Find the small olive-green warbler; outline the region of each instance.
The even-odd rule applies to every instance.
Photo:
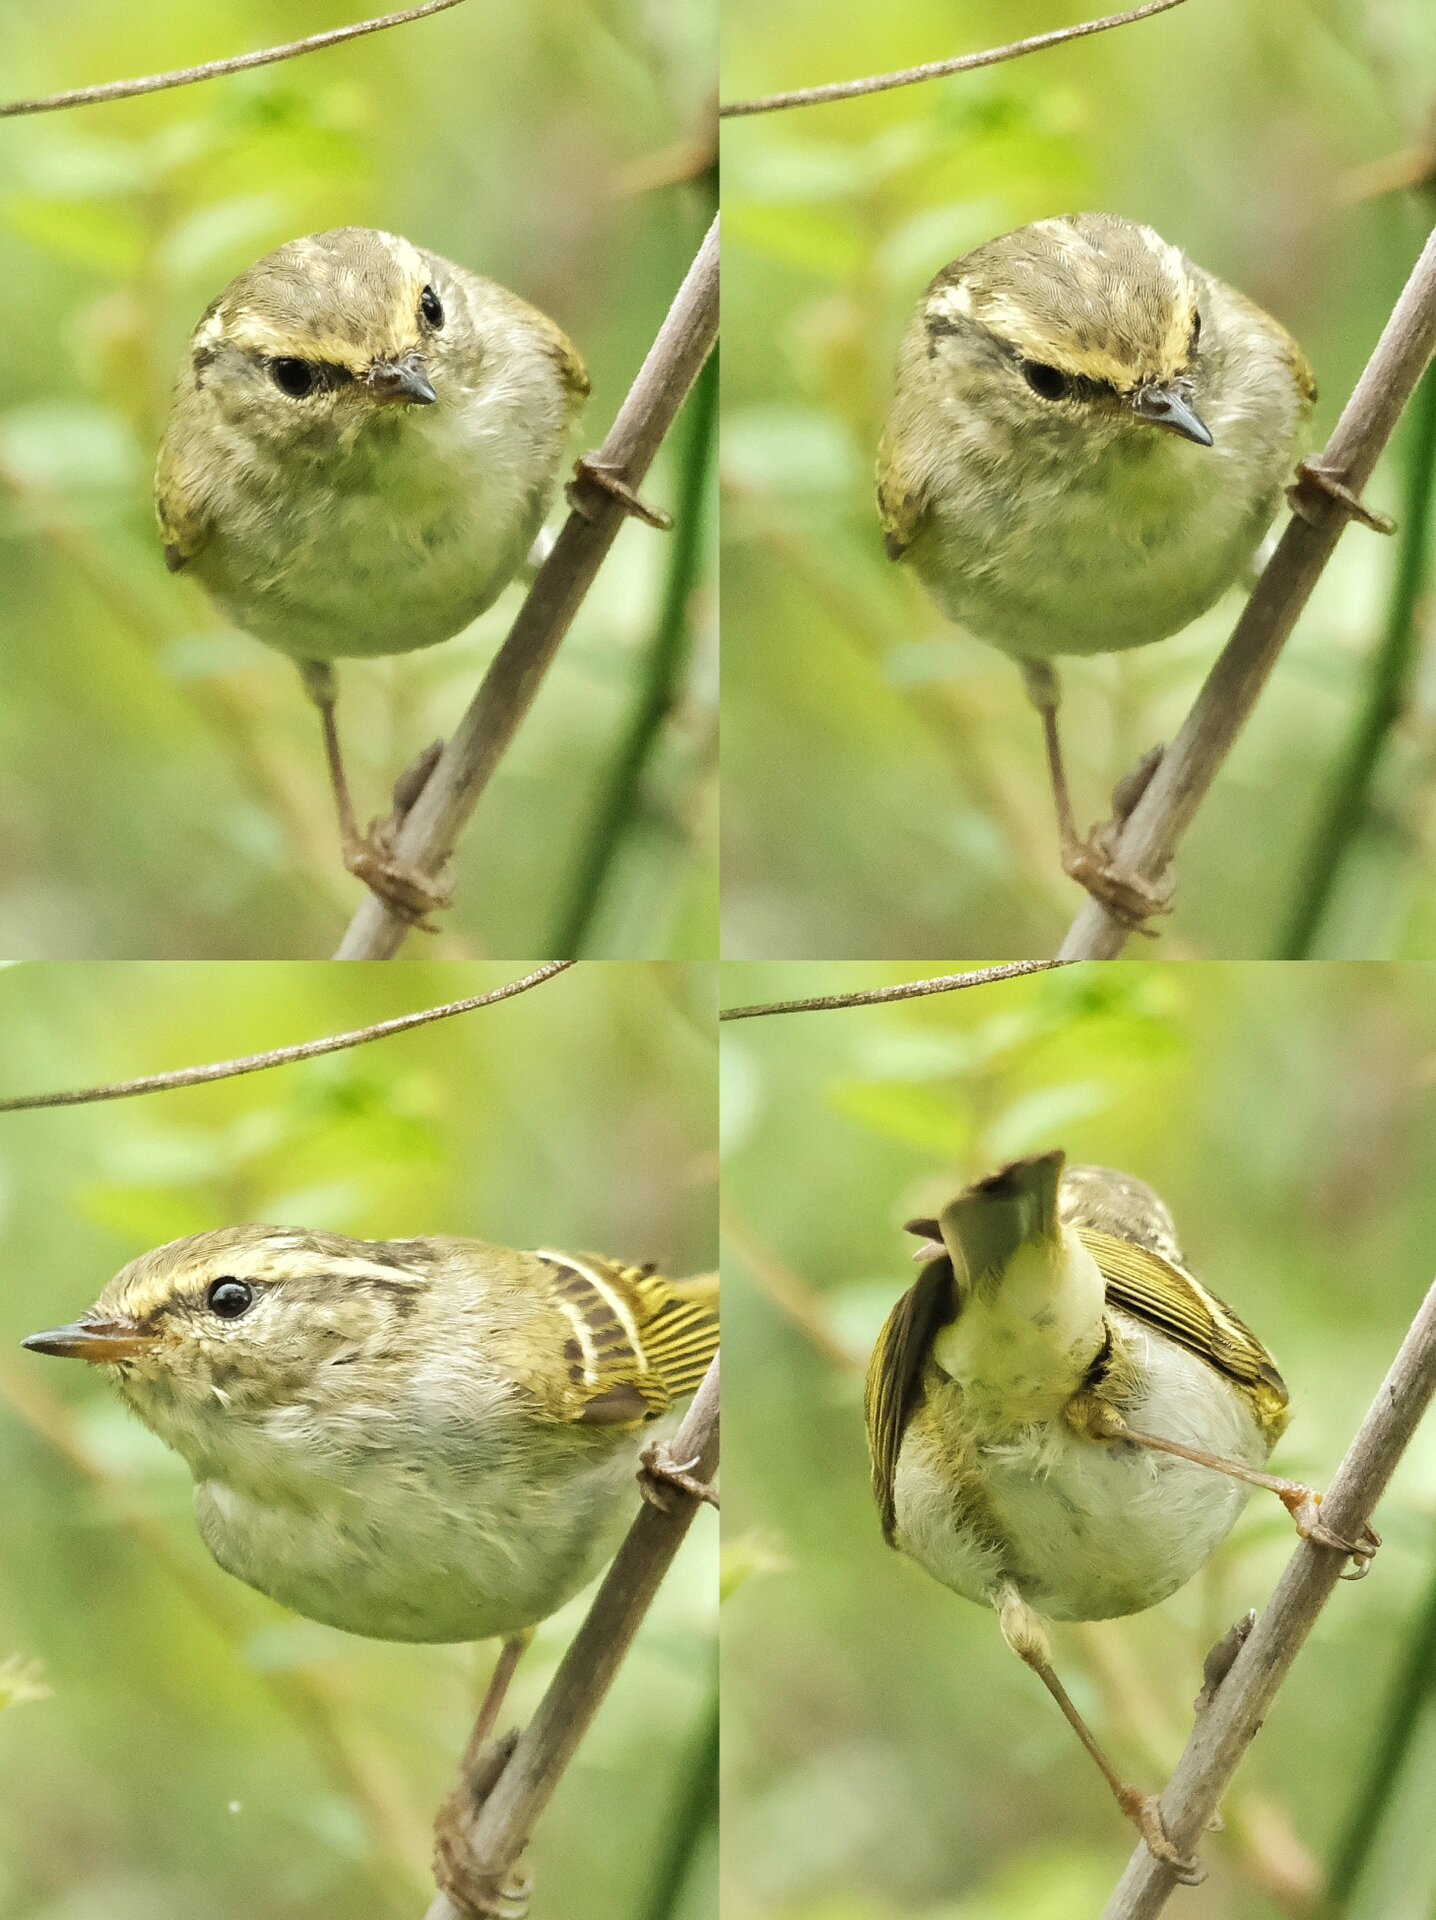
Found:
[[[394,234],[349,227],[290,241],[237,276],[205,312],[190,343],[157,462],[155,493],[167,564],[193,573],[229,620],[295,659],[321,713],[348,868],[406,917],[415,920],[445,898],[432,881],[397,862],[383,828],[360,833],[344,775],[335,720],[335,658],[407,652],[449,639],[486,609],[523,564],[555,496],[570,431],[589,389],[584,367],[571,343],[551,320],[508,290]]]
[[[902,344],[895,392],[878,456],[878,498],[889,557],[909,563],[944,613],[1018,660],[1044,724],[1065,869],[1129,924],[1165,907],[1166,893],[1113,864],[1109,836],[1100,831],[1084,842],[1075,826],[1058,737],[1059,684],[1052,657],[1126,650],[1171,636],[1213,605],[1250,565],[1298,464],[1317,388],[1302,350],[1276,320],[1146,227],[1110,215],[1082,214],[1040,221],[986,243],[941,269],[924,294]],[[1333,477],[1304,464],[1298,477],[1359,509]]]
[[[677,1424],[676,1403],[696,1388],[718,1343],[716,1280],[671,1283],[651,1271],[555,1252],[523,1252],[451,1236],[375,1243],[319,1232],[255,1225],[191,1236],[154,1250],[123,1268],[80,1322],[27,1339],[27,1348],[102,1365],[128,1406],[191,1467],[199,1531],[221,1567],[300,1614],[355,1633],[391,1641],[448,1642],[522,1634],[578,1592],[611,1556],[634,1511],[634,1478],[649,1443]]]
[[[1359,1542],[1340,1541],[1322,1522],[1318,1494],[1260,1471],[1289,1419],[1288,1393],[1263,1343],[1187,1270],[1170,1213],[1152,1189],[1131,1176],[1100,1167],[1065,1166],[1061,1151],[1013,1163],[966,1190],[934,1220],[915,1221],[923,1270],[883,1328],[870,1365],[865,1408],[876,1496],[886,1539],[950,1589],[996,1610],[1006,1642],[1041,1676],[1153,1852],[1190,1878],[1198,1872],[1166,1839],[1156,1801],[1119,1778],[1054,1673],[1042,1619],[1091,1621],[1140,1612],[1169,1596],[1193,1576],[1229,1533],[1255,1484],[1278,1493],[1304,1536],[1354,1558],[1363,1573],[1380,1540],[1368,1529]]]

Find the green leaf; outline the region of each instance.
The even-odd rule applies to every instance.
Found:
[[[840,1113],[878,1134],[951,1161],[965,1155],[975,1135],[971,1116],[939,1093],[902,1083],[868,1083],[848,1082],[833,1088],[829,1095],[830,1104]]]
[[[1005,1161],[1056,1143],[1068,1128],[1109,1108],[1115,1097],[1115,1088],[1106,1081],[1089,1080],[1042,1089],[1016,1100],[989,1129],[986,1142],[995,1159]]]

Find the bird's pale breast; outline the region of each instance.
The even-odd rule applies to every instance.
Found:
[[[1190,1579],[1230,1531],[1248,1496],[1248,1488],[1215,1471],[1126,1443],[1093,1440],[1058,1418],[1001,1433],[974,1430],[957,1387],[930,1390],[904,1438],[896,1482],[897,1544],[946,1585],[975,1601],[986,1602],[1001,1582],[1010,1580],[1031,1606],[1057,1620],[1089,1620],[1125,1615],[1158,1603]],[[1269,1451],[1247,1403],[1231,1383],[1204,1362],[1124,1314],[1119,1325],[1138,1362],[1147,1395],[1127,1416],[1132,1428],[1251,1466],[1260,1466]]]

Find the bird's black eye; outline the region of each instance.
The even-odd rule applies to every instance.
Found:
[[[308,396],[315,387],[317,378],[316,369],[309,363],[295,358],[280,358],[272,361],[270,367],[271,375],[276,385],[289,397],[298,399]]]
[[[1048,400],[1057,400],[1069,393],[1070,383],[1068,377],[1058,369],[1049,365],[1025,360],[1021,366],[1023,376],[1031,389],[1041,397]]]
[[[206,1304],[210,1311],[222,1319],[235,1320],[248,1311],[255,1297],[253,1288],[247,1283],[232,1277],[222,1277],[211,1284],[206,1295]]]
[[[420,312],[424,320],[431,328],[438,330],[442,328],[445,316],[442,303],[433,285],[426,285],[422,292],[420,302]]]

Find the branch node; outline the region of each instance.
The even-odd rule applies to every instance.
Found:
[[[517,1728],[486,1745],[466,1769],[435,1820],[434,1881],[464,1920],[526,1920],[533,1879],[519,1861],[507,1869],[489,1870],[476,1858],[471,1839],[472,1827],[512,1757],[520,1737]]]
[[[698,1456],[682,1462],[675,1461],[669,1451],[656,1442],[643,1450],[638,1478],[643,1499],[663,1513],[673,1511],[675,1491],[715,1508],[719,1508],[719,1498],[713,1486],[694,1471],[701,1465]]]
[[[1343,514],[1376,532],[1388,536],[1396,532],[1396,524],[1391,517],[1369,508],[1347,484],[1340,473],[1309,458],[1299,463],[1296,480],[1287,488],[1287,497],[1294,513],[1311,525],[1319,525],[1319,518],[1313,511],[1312,491],[1316,491],[1326,500],[1334,502]]]
[[[627,514],[660,531],[671,531],[674,523],[670,515],[647,504],[630,484],[617,465],[603,461],[597,452],[582,455],[575,463],[574,478],[566,485],[565,494],[571,509],[590,522],[596,517],[597,504],[592,495],[591,488],[597,488],[610,498],[617,501]]]

